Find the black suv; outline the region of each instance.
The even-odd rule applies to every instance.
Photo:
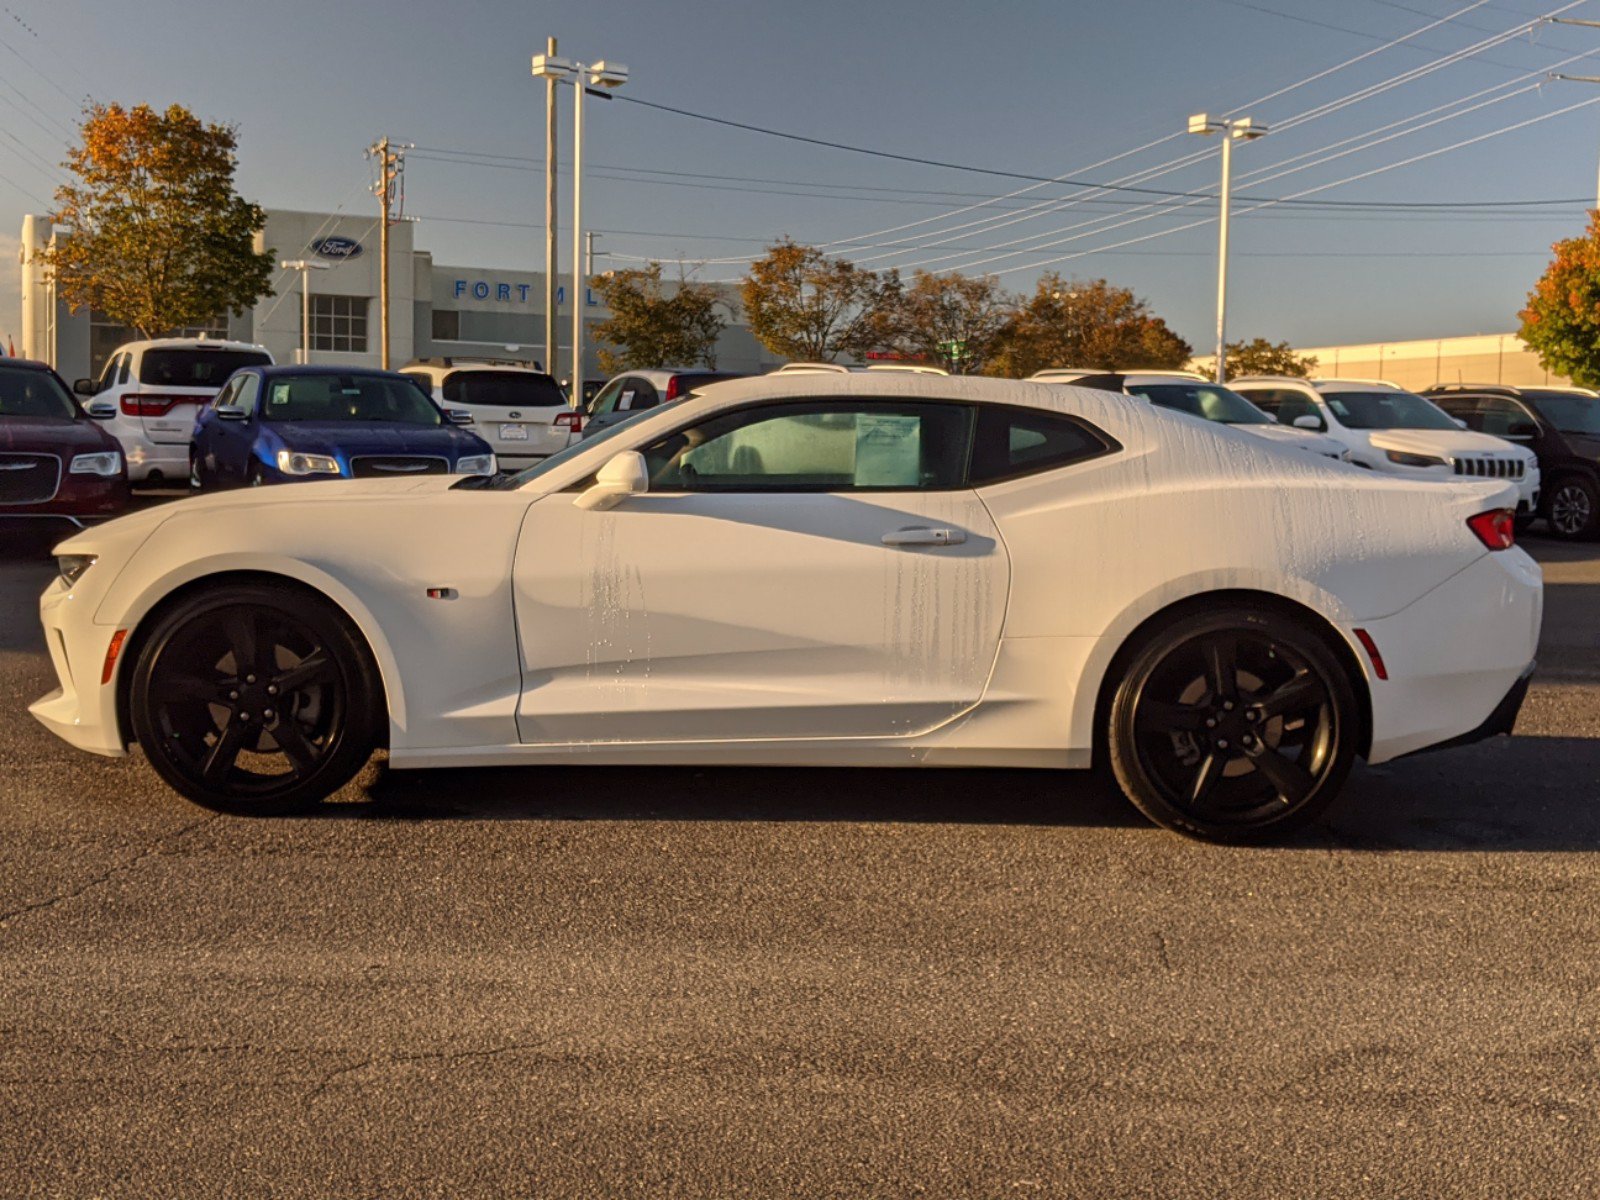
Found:
[[[1421,393],[1471,429],[1526,445],[1536,453],[1541,474],[1541,499],[1537,515],[1546,519],[1552,534],[1567,541],[1600,538],[1600,395],[1578,388],[1453,384],[1428,389]]]

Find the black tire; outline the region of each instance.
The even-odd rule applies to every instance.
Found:
[[[291,586],[246,583],[222,585],[192,594],[159,615],[148,636],[142,638],[130,681],[129,710],[134,734],[157,773],[180,794],[210,810],[243,815],[276,815],[310,809],[348,782],[369,759],[385,716],[381,681],[365,643],[350,621],[330,604]]]
[[[1229,842],[1258,842],[1280,837],[1317,819],[1338,794],[1353,762],[1358,734],[1358,709],[1349,674],[1319,633],[1270,608],[1243,605],[1188,614],[1151,632],[1133,651],[1108,709],[1107,754],[1119,786],[1137,808],[1159,825],[1200,839]]]
[[[1569,475],[1554,481],[1544,499],[1544,512],[1552,537],[1570,541],[1594,540],[1600,533],[1600,490],[1592,480],[1580,475]]]
[[[201,470],[200,461],[195,452],[195,448],[191,446],[190,453],[189,489],[191,494],[198,494],[204,490],[204,482]]]

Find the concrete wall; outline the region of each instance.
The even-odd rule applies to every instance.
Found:
[[[1318,360],[1312,375],[1322,378],[1382,379],[1406,388],[1419,389],[1442,383],[1504,384],[1514,386],[1569,385],[1568,378],[1546,371],[1517,335],[1510,333],[1395,342],[1295,348],[1296,354],[1313,356]],[[1208,373],[1214,361],[1214,356],[1196,360],[1197,369]]]

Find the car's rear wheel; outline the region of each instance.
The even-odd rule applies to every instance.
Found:
[[[1552,535],[1565,540],[1590,540],[1600,533],[1600,489],[1591,481],[1578,475],[1559,480],[1553,485],[1546,503],[1546,516]]]
[[[174,789],[204,807],[231,813],[269,815],[301,810],[320,802],[348,782],[369,758],[383,717],[381,681],[357,629],[330,604],[292,587],[269,584],[223,585],[189,596],[161,614],[139,651],[130,684],[129,709],[134,732],[156,772]]]
[[[1196,613],[1157,629],[1134,652],[1109,706],[1108,757],[1119,784],[1134,804],[1157,824],[1186,834],[1219,841],[1258,841],[1280,836],[1317,818],[1336,796],[1352,766],[1358,732],[1357,706],[1347,670],[1316,631],[1269,608],[1242,607]]]

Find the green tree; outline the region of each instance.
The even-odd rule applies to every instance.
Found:
[[[892,340],[900,350],[940,365],[956,375],[981,371],[997,347],[999,336],[1010,318],[1012,301],[994,276],[972,277],[955,273],[940,275],[917,271],[910,286],[903,289],[892,320]]]
[[[1317,365],[1317,357],[1297,355],[1287,341],[1272,343],[1260,337],[1247,341],[1228,343],[1226,347],[1226,368],[1229,379],[1247,375],[1280,375],[1308,378]]]
[[[828,257],[820,250],[785,239],[771,246],[766,256],[753,262],[742,287],[743,304],[751,334],[776,355],[807,361],[832,361],[840,354],[860,355],[892,339],[902,288],[896,271],[881,275],[842,259]]]
[[[236,131],[232,126],[204,123],[180,105],[159,113],[150,107],[90,104],[81,126],[81,145],[71,150],[66,164],[76,178],[57,189],[53,220],[70,231],[42,255],[60,295],[74,310],[87,305],[148,337],[211,321],[224,312],[243,312],[269,292],[274,253],[254,251],[254,239],[266,222],[261,208],[242,199],[234,188]]]
[[[1576,385],[1593,388],[1600,385],[1600,210],[1591,211],[1588,227],[1581,236],[1554,243],[1552,260],[1528,297],[1527,305],[1521,312],[1520,338],[1537,354],[1544,369],[1568,377]]]
[[[600,366],[608,374],[653,367],[702,365],[715,370],[717,341],[728,322],[716,306],[726,303],[712,286],[680,278],[670,296],[663,285],[661,264],[652,261],[642,268],[613,271],[591,279],[591,287],[603,298],[611,317],[595,325],[595,335],[609,345],[599,351]]]
[[[1181,367],[1193,355],[1192,347],[1149,310],[1148,304],[1128,289],[1111,285],[1105,280],[1066,280],[1052,271],[1039,279],[1034,294],[1017,305],[999,337],[998,345],[987,367],[989,374],[1020,378],[1049,367],[1083,367],[1110,370],[1142,367],[1156,369]]]

